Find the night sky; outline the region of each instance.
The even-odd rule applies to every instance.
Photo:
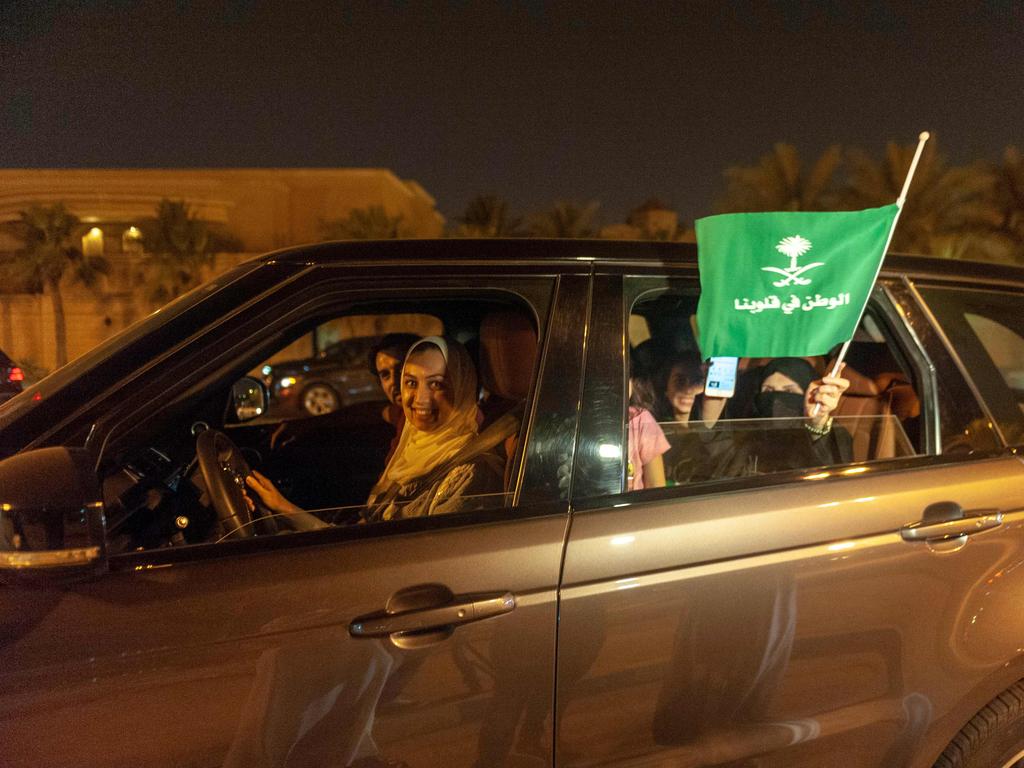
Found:
[[[622,220],[629,209],[656,195],[689,219],[709,212],[728,164],[752,164],[777,141],[789,141],[809,160],[831,143],[860,146],[879,154],[890,138],[911,144],[922,129],[931,130],[952,162],[999,158],[1006,145],[1024,146],[1024,3],[728,2],[434,2],[319,3],[65,2],[0,0],[0,167],[372,166],[420,181],[450,219],[477,193],[504,195],[520,213],[541,208],[556,199],[600,200],[602,223]]]

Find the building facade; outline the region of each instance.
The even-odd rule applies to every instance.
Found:
[[[105,256],[111,273],[92,289],[66,281],[61,291],[65,305],[69,359],[78,356],[154,308],[138,278],[146,258],[141,223],[153,218],[160,200],[185,201],[192,215],[205,222],[221,242],[233,242],[232,253],[219,253],[204,277],[209,277],[251,256],[285,247],[323,240],[324,224],[345,219],[352,210],[381,207],[390,218],[400,218],[403,236],[428,238],[441,236],[445,225],[432,197],[415,181],[403,180],[387,169],[244,168],[240,169],[0,169],[0,263],[21,245],[2,225],[19,220],[20,212],[36,204],[46,206],[62,203],[82,221],[72,244],[86,253]],[[48,294],[28,294],[0,269],[0,348],[32,370],[52,370],[56,363],[52,303]]]

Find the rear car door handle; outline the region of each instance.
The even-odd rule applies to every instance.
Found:
[[[440,606],[410,610],[397,613],[380,612],[356,618],[350,623],[349,630],[352,636],[358,638],[382,637],[397,634],[443,629],[504,614],[514,610],[516,603],[514,595],[510,592],[496,595],[477,595],[467,598],[458,599]]]
[[[961,513],[965,516],[954,519],[935,521],[929,520],[927,514],[924,520],[905,526],[899,530],[903,540],[914,542],[919,541],[931,541],[952,539],[976,533],[997,527],[1003,523],[1003,512],[995,509],[984,509]]]

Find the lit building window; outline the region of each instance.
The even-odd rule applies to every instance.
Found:
[[[92,227],[82,238],[82,250],[84,255],[89,256],[102,256],[104,252],[104,244],[103,233],[101,229],[97,227]]]
[[[136,226],[131,226],[122,233],[122,251],[125,253],[131,253],[142,254],[144,249],[142,233]]]

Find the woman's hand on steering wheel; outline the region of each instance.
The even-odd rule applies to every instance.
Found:
[[[329,527],[324,521],[287,500],[269,479],[253,470],[246,478],[246,485],[259,496],[262,503],[274,513],[286,516],[291,529],[298,531],[309,531]],[[245,497],[250,510],[253,511],[255,506],[247,491]]]
[[[300,508],[286,499],[271,481],[260,473],[254,470],[245,478],[246,486],[256,493],[264,505],[274,513],[288,515],[303,512]],[[248,491],[244,496],[251,512],[256,507]]]

